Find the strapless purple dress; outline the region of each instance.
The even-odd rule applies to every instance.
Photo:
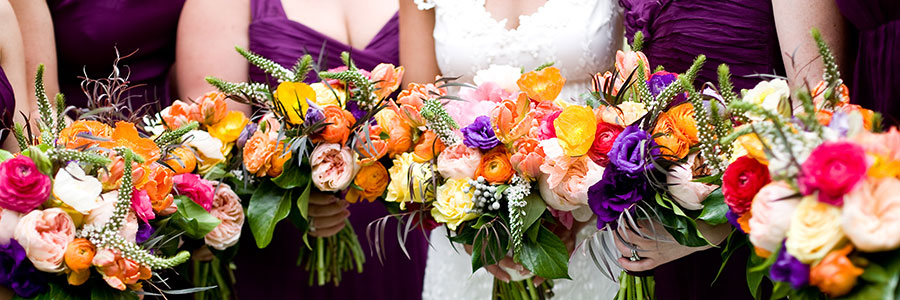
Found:
[[[9,131],[13,126],[13,116],[15,109],[15,96],[11,85],[1,66],[0,69],[0,128],[4,129],[0,135],[0,144],[4,141],[6,137],[10,136]]]
[[[427,251],[427,243],[424,235],[419,232],[411,233],[406,245],[411,259],[407,258],[400,248],[392,228],[396,228],[397,222],[392,220],[386,235],[385,245],[387,258],[382,265],[373,254],[365,237],[367,224],[389,214],[382,204],[362,202],[350,205],[350,221],[359,238],[366,256],[363,273],[349,272],[344,274],[339,287],[330,286],[308,286],[308,272],[294,264],[302,246],[301,233],[285,219],[276,228],[272,242],[266,249],[257,249],[251,234],[243,235],[237,259],[237,295],[243,299],[420,299],[421,295]],[[249,49],[290,68],[303,54],[310,53],[314,58],[323,57],[322,68],[333,68],[341,65],[340,55],[341,51],[349,51],[357,66],[364,69],[371,69],[381,62],[399,64],[398,26],[396,14],[364,49],[356,49],[322,34],[311,28],[287,18],[280,0],[251,0],[252,21],[249,27]],[[251,66],[249,74],[252,81],[274,83],[264,72]],[[316,80],[314,75],[308,81]]]
[[[133,108],[158,101],[161,109],[171,103],[169,72],[175,58],[175,42],[177,23],[185,0],[89,0],[47,0],[54,23],[60,90],[67,98],[67,104],[85,108],[88,98],[82,91],[80,84],[85,73],[92,79],[105,78],[112,72],[117,49],[122,56],[138,51],[124,60],[119,65],[123,75],[130,73],[129,79],[132,85],[143,85],[130,90],[125,96],[129,97]]]
[[[851,52],[856,52],[855,64],[852,69],[852,75],[843,77],[850,80],[851,101],[861,105],[866,108],[880,112],[884,115],[886,123],[895,125],[900,124],[900,106],[897,102],[900,98],[900,33],[900,2],[893,0],[837,0],[838,7],[842,13],[856,29],[857,39],[856,44],[851,44]]]

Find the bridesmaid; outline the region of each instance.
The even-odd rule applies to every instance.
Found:
[[[847,66],[852,66],[852,75],[844,77],[851,80],[850,84],[851,100],[865,107],[882,113],[885,118],[887,124],[900,124],[900,106],[897,102],[900,98],[900,89],[897,85],[900,80],[900,2],[893,0],[836,0],[842,14],[850,21],[857,33],[857,43],[850,46],[857,54],[854,64]]]
[[[737,89],[749,89],[765,78],[758,78],[755,74],[773,74],[787,77],[790,84],[796,87],[807,83],[813,86],[822,79],[822,64],[809,32],[812,27],[819,28],[841,62],[844,48],[839,38],[843,36],[843,23],[833,2],[810,0],[737,0],[715,1],[693,0],[687,1],[665,0],[619,0],[625,11],[626,36],[631,37],[640,30],[645,38],[643,50],[652,66],[663,65],[671,72],[685,72],[697,54],[706,54],[707,61],[696,82],[717,82],[716,67],[723,63],[728,64],[733,74],[732,80]],[[659,243],[639,238],[632,233],[630,242],[647,251],[641,253],[641,260],[633,262],[625,258],[618,259],[625,269],[638,272],[650,270],[656,277],[656,294],[661,299],[718,299],[726,296],[732,299],[753,299],[747,287],[746,270],[747,249],[731,258],[722,273],[712,285],[721,264],[720,248],[705,247],[693,248],[670,243]],[[710,226],[700,222],[701,231],[714,243],[721,243],[731,230],[730,225]],[[622,253],[631,253],[630,249],[618,242],[618,247]]]
[[[24,121],[18,111],[29,111],[29,105],[24,96],[26,92],[25,65],[23,45],[18,23],[12,7],[8,1],[0,0],[0,139],[3,143],[3,149],[10,151],[18,151],[18,145],[9,133],[14,121],[19,123]],[[0,297],[7,291],[0,291]]]
[[[179,28],[177,56],[178,83],[181,95],[198,95],[212,88],[203,79],[210,74],[231,81],[252,81],[275,83],[234,51],[235,45],[247,48],[290,68],[306,52],[315,57],[324,56],[323,69],[341,65],[340,53],[349,50],[358,67],[369,70],[381,62],[398,64],[398,45],[397,2],[392,0],[364,1],[346,0],[326,1],[304,0],[187,0]],[[412,234],[407,244],[412,261],[406,259],[393,234],[387,234],[385,243],[387,260],[382,265],[375,256],[367,255],[362,274],[346,272],[339,286],[308,287],[308,272],[294,263],[302,246],[301,233],[290,224],[283,222],[276,228],[274,241],[265,249],[257,249],[250,234],[244,235],[237,259],[237,292],[239,297],[246,299],[301,297],[313,299],[420,299],[427,246],[424,235]],[[366,254],[371,254],[365,235],[368,223],[389,214],[378,202],[349,205],[349,216]],[[339,201],[320,195],[311,200],[311,205],[332,206],[345,206],[343,199]],[[316,224],[323,224],[325,219],[346,216],[346,207],[337,215],[313,215]],[[337,231],[317,228],[316,235],[331,234]],[[336,210],[310,208],[311,212]],[[307,81],[316,81],[314,75]]]
[[[25,45],[28,74],[32,77],[38,63],[46,64],[45,79],[49,96],[59,91],[65,94],[68,104],[86,108],[88,97],[82,90],[80,77],[87,75],[91,79],[105,78],[111,73],[117,50],[122,57],[135,52],[119,64],[123,76],[128,75],[133,88],[124,95],[135,109],[149,103],[160,108],[167,106],[171,102],[169,73],[175,57],[175,37],[177,22],[185,0],[159,0],[153,1],[131,0],[99,0],[89,1],[67,0],[11,0],[21,24]]]

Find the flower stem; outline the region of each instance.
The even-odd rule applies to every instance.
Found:
[[[325,239],[321,238],[317,238],[316,244],[317,252],[316,256],[317,260],[317,265],[316,269],[318,273],[318,285],[323,286],[326,282],[325,278],[325,274],[324,249],[324,245]]]

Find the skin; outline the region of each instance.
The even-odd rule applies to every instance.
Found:
[[[26,106],[20,106],[19,110],[30,112],[30,118],[35,120],[38,115],[34,85],[29,83],[35,78],[38,64],[45,64],[44,81],[46,93],[52,99],[59,91],[56,49],[53,21],[46,1],[18,0],[9,0],[18,22],[24,48],[24,76],[26,82],[22,95],[28,95],[24,99]],[[32,125],[37,124],[32,121]]]
[[[15,96],[15,109],[13,121],[17,123],[24,123],[24,118],[17,112],[22,111],[29,113],[30,107],[28,95],[25,65],[25,52],[23,48],[23,42],[14,10],[9,1],[0,0],[0,63],[13,89]],[[3,149],[15,152],[19,149],[14,137],[10,134],[8,139],[4,140]]]
[[[713,246],[695,247],[689,247],[678,244],[667,231],[662,230],[663,226],[655,222],[656,234],[656,239],[647,239],[633,232],[624,233],[624,226],[619,227],[620,234],[624,237],[625,241],[616,239],[616,247],[623,256],[617,260],[624,269],[635,272],[647,271],[669,262],[676,260],[693,253],[711,248]],[[717,245],[724,241],[733,229],[727,224],[711,226],[699,220],[698,227],[703,235],[712,243]],[[653,237],[648,221],[639,221],[639,225],[644,236]],[[636,247],[640,260],[633,262],[629,259],[632,254],[632,249],[626,246],[626,241]]]
[[[773,0],[772,2],[777,32],[788,80],[794,88],[806,85],[812,87],[822,80],[823,68],[823,63],[819,56],[818,49],[810,34],[811,28],[818,28],[826,42],[834,53],[837,62],[844,72],[852,66],[846,55],[846,45],[843,38],[847,35],[847,25],[839,11],[835,1],[801,0]]]

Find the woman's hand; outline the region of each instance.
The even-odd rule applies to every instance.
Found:
[[[623,256],[617,259],[623,268],[629,271],[636,272],[648,271],[666,263],[673,261],[696,252],[708,249],[713,246],[693,247],[684,246],[674,241],[673,237],[658,223],[652,224],[656,229],[655,236],[650,231],[649,221],[638,221],[643,236],[654,237],[655,239],[645,238],[634,232],[625,232],[624,226],[619,226],[619,233],[625,241],[615,239],[616,246]],[[702,233],[711,243],[720,244],[730,233],[732,228],[728,223],[715,226],[711,226],[701,221],[696,223]],[[640,260],[632,260],[632,248],[628,247],[625,243],[631,244],[633,248],[637,248],[636,253]]]
[[[196,261],[211,261],[215,256],[207,246],[208,245],[203,245],[203,246],[193,251],[191,258]]]
[[[345,227],[345,221],[350,214],[348,209],[349,203],[330,194],[315,193],[311,193],[309,201],[309,215],[310,229],[309,234],[315,237],[329,237],[336,234]]]
[[[518,271],[520,276],[526,276],[532,273],[520,264],[514,262],[514,261],[511,257],[507,256],[496,264],[484,266],[485,269],[496,278],[507,283],[511,281],[512,277],[505,269]],[[535,286],[540,285],[545,279],[536,275],[533,279]],[[472,245],[464,245],[465,250],[471,255],[473,251]]]

